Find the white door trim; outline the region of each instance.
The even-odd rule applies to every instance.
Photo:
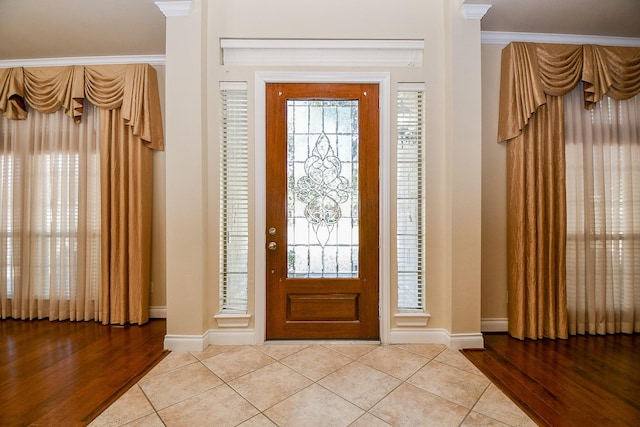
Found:
[[[266,83],[274,82],[291,83],[367,83],[379,84],[380,104],[380,194],[379,207],[380,211],[379,252],[380,342],[388,343],[391,323],[390,314],[390,172],[390,73],[384,72],[361,73],[339,72],[314,73],[310,72],[256,72],[255,77],[255,103],[254,192],[255,219],[254,242],[255,253],[254,282],[255,344],[259,345],[265,343],[266,331],[266,219],[266,190],[265,186],[266,176]]]

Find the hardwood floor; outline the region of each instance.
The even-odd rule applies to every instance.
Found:
[[[8,319],[0,321],[0,426],[25,426],[29,425],[52,426],[84,426],[121,395],[167,354],[162,348],[167,323],[163,320],[154,320],[143,326],[105,326],[92,322],[21,321]],[[640,334],[576,337],[564,340],[519,341],[504,334],[484,334],[486,350],[464,350],[463,354],[500,388],[520,405],[534,421],[543,426],[640,425]]]
[[[640,334],[572,337],[566,340],[517,340],[505,334],[484,334],[486,350],[464,350],[463,354],[512,399],[538,424],[544,426],[609,426],[640,425]]]
[[[104,409],[122,394],[168,353],[162,349],[166,327],[165,320],[153,320],[142,326],[106,326],[93,322],[51,322],[47,320],[25,321],[8,319],[0,321],[0,426],[25,426],[29,425],[52,426],[83,426],[88,424]]]

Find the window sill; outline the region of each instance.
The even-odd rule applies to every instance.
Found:
[[[241,313],[232,313],[224,312],[214,316],[217,322],[218,328],[244,328],[248,327],[251,318],[251,314]]]
[[[422,312],[401,312],[394,314],[394,318],[397,326],[404,327],[422,327],[426,326],[430,317],[430,314]]]

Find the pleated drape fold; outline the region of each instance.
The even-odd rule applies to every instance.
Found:
[[[502,52],[498,142],[507,141],[508,271],[509,333],[518,339],[563,338],[568,337],[565,272],[566,238],[566,206],[564,132],[564,96],[576,87],[580,81],[584,82],[584,96],[586,108],[602,99],[604,95],[617,99],[627,99],[636,95],[640,90],[640,49],[583,45],[550,44],[514,42],[505,47]]]
[[[0,115],[16,120],[26,119],[29,108],[45,113],[52,113],[61,109],[76,122],[82,119],[82,106],[84,98],[100,109],[100,147],[102,238],[102,309],[99,320],[106,324],[145,323],[148,319],[149,303],[151,234],[152,156],[151,149],[164,150],[163,131],[156,71],[148,64],[128,64],[123,65],[75,66],[0,69]]]

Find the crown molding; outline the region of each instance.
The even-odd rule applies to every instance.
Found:
[[[23,59],[7,60],[0,60],[0,68],[25,67],[69,66],[70,65],[102,65],[125,64],[133,64],[144,63],[152,65],[165,65],[166,58],[164,54],[161,55],[136,55],[114,56],[100,56],[78,57],[54,58]]]
[[[580,35],[562,34],[538,33],[507,32],[481,31],[481,42],[487,44],[501,44],[505,45],[514,42],[560,43],[563,44],[591,44],[611,46],[636,47],[640,47],[640,38],[615,37],[607,36]]]
[[[180,0],[176,1],[158,1],[154,3],[166,17],[182,16],[186,16],[190,14],[193,9],[194,5],[194,0]]]
[[[482,19],[492,5],[488,4],[464,4],[460,6],[460,10],[465,19],[471,19],[478,20]]]
[[[423,63],[424,40],[324,40],[316,39],[312,40],[302,39],[221,39],[220,44],[223,54],[223,65],[236,65],[241,66],[254,65],[263,65],[290,66],[303,65],[316,66],[320,65],[333,66],[373,66],[404,67],[421,67]]]

